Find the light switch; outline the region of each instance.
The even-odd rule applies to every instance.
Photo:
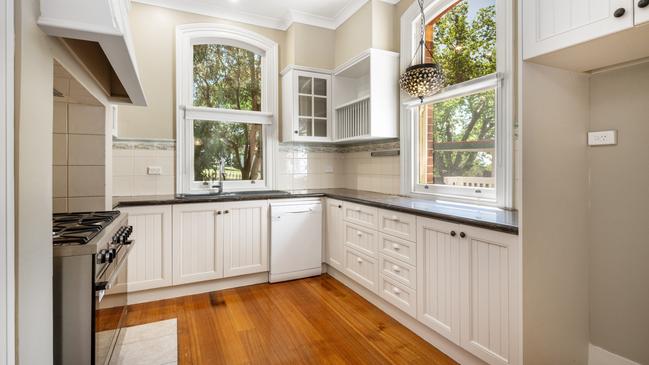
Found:
[[[618,144],[617,143],[617,130],[607,130],[605,131],[597,131],[588,133],[588,145],[591,146],[614,145]]]
[[[148,166],[147,169],[147,174],[150,175],[161,175],[162,173],[162,168],[158,166]]]

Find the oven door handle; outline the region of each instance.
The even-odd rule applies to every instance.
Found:
[[[124,255],[122,255],[122,260],[118,264],[117,269],[113,270],[109,278],[105,281],[95,282],[95,290],[98,296],[99,292],[109,290],[115,283],[124,264],[126,264],[128,255],[129,255],[131,249],[133,248],[132,241],[127,245],[122,245],[122,249],[126,250]]]

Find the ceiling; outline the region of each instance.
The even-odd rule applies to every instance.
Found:
[[[285,30],[294,22],[302,23],[331,29],[335,29],[365,4],[369,0],[131,0],[136,2],[164,7],[178,10],[211,16],[278,29]],[[400,0],[380,0],[395,5]]]

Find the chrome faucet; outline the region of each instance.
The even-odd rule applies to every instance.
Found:
[[[211,186],[212,189],[218,188],[218,194],[221,194],[223,191],[223,181],[224,181],[226,177],[225,172],[225,167],[226,159],[222,157],[219,161],[218,171],[219,179],[219,180],[218,184],[214,185]]]

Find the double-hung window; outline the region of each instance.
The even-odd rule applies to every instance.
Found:
[[[425,29],[426,61],[440,64],[445,80],[445,87],[437,94],[422,100],[402,98],[402,147],[406,172],[404,176],[404,192],[413,195],[424,195],[506,207],[511,205],[512,126],[511,27],[511,0],[434,0],[425,2],[426,25]],[[404,70],[415,53],[420,36],[420,21],[418,4],[414,4],[402,17],[402,56],[402,66]]]
[[[191,24],[178,27],[176,43],[177,165],[177,191],[183,193],[196,193],[212,190],[222,178],[219,167],[224,164],[224,190],[246,190],[269,189],[272,185],[272,155],[276,124],[277,96],[277,43],[247,30],[215,24]]]

